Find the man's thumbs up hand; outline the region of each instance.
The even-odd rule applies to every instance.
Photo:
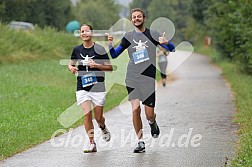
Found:
[[[111,44],[113,43],[113,36],[108,33],[105,33],[105,35],[107,35],[108,39],[107,37],[109,44]]]
[[[161,37],[159,37],[159,43],[162,44],[166,44],[167,46],[168,42],[168,41],[165,37],[165,33],[164,31]]]

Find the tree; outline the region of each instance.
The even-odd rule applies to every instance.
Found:
[[[154,0],[156,1],[151,1],[147,9],[149,15],[147,15],[147,26],[151,25],[152,22],[156,19],[160,17],[164,17],[169,19],[174,23],[176,30],[175,39],[178,41],[185,40],[184,32],[188,25],[189,9],[189,3],[181,0],[174,0],[168,1],[158,0]]]
[[[193,17],[199,24],[204,24],[205,20],[205,11],[207,11],[208,7],[212,5],[214,2],[215,1],[207,0],[192,0],[191,5],[190,10]]]
[[[252,2],[245,0],[240,1],[232,0],[225,0],[221,1],[216,1],[209,7],[205,13],[205,24],[210,33],[214,40],[215,46],[221,54],[222,56],[231,60],[236,63],[238,63],[242,70],[247,72],[252,73],[252,51],[251,47],[252,43],[251,40],[252,36],[251,29],[252,23],[251,14]]]
[[[149,15],[149,11],[147,10],[153,0],[133,0],[130,4],[130,9],[136,8],[140,8],[145,11],[146,16],[148,17]]]
[[[147,24],[148,26],[156,19],[160,17],[165,17],[173,21],[174,21],[174,19],[175,11],[172,9],[171,4],[169,1],[157,0],[155,0],[150,3],[147,9],[147,10],[149,14],[147,16]],[[160,5],[161,4],[163,5]]]
[[[1,0],[0,5],[0,16],[3,22],[10,22],[11,20],[24,21],[31,22],[37,24],[41,27],[48,26],[56,27],[58,29],[64,29],[71,16],[71,4],[69,0],[54,1],[48,0],[20,0],[16,1],[12,0]]]
[[[29,16],[31,12],[30,13],[30,8],[27,6],[32,6],[30,5],[34,2],[32,0],[14,1],[5,0],[1,0],[0,5],[1,6],[3,7],[3,12],[2,10],[0,18],[1,17],[3,22],[8,22],[12,20],[15,20],[28,21],[27,16]]]
[[[74,9],[75,13],[74,12],[75,19],[79,21],[81,24],[84,23],[92,25],[93,28],[97,30],[103,30],[108,29],[119,20],[119,14],[120,6],[117,4],[112,0],[105,0],[107,1],[99,0],[95,0],[91,1],[87,0],[81,0]]]

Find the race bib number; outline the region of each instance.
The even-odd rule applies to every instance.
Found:
[[[94,72],[81,76],[82,83],[82,87],[85,87],[96,84],[97,83],[97,79]]]
[[[148,52],[147,49],[145,49],[143,50],[137,51],[133,53],[133,59],[135,64],[136,64],[149,60]]]

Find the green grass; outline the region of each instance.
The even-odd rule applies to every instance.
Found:
[[[73,47],[81,43],[81,41],[70,34],[56,31],[50,28],[41,29],[37,28],[32,32],[27,32],[11,30],[5,25],[0,24],[0,46],[0,114],[0,160],[4,159],[25,150],[49,139],[54,132],[59,129],[67,129],[76,127],[83,124],[83,117],[70,127],[64,128],[57,120],[60,115],[76,102],[75,92],[76,90],[76,77],[68,72],[67,67],[59,64],[59,59],[68,59],[72,51]],[[118,58],[110,61],[117,65],[118,70],[112,73],[106,73],[106,83],[112,87],[106,97],[106,104],[104,110],[107,111],[115,107],[126,97],[127,93],[126,88],[121,85],[125,84],[125,75],[128,57],[126,52]],[[160,78],[159,73],[156,74]]]
[[[55,58],[64,58],[70,54],[72,50],[72,46],[76,45],[82,41],[76,38],[71,34],[64,33],[62,32],[58,32],[54,29],[50,28],[41,29],[37,27],[34,31],[22,31],[9,29],[7,26],[0,23],[0,30],[1,28],[0,34],[1,38],[0,39],[0,64],[11,63],[15,63],[27,61],[38,60],[43,60]]]
[[[234,94],[236,107],[237,107],[237,112],[235,116],[234,122],[239,124],[239,133],[238,131],[239,139],[237,145],[237,150],[236,157],[232,161],[232,166],[237,167],[252,167],[252,99],[252,76],[247,75],[241,72],[239,67],[235,64],[225,60],[221,60],[218,55],[218,53],[212,48],[208,48],[200,47],[196,49],[196,53],[197,52],[208,55],[214,60],[214,62],[220,66],[223,72],[223,75],[231,85],[231,88]]]
[[[115,107],[115,104],[120,104],[123,99],[127,96],[127,91],[125,86],[117,84],[116,84],[112,86],[111,90],[107,93],[106,98],[106,105],[104,106],[104,110],[106,111],[110,110]]]
[[[235,96],[235,102],[238,110],[236,116],[235,122],[239,124],[239,142],[237,146],[238,147],[238,151],[236,159],[233,160],[233,166],[252,166],[252,99],[252,77],[241,73],[236,65],[227,62],[223,62],[219,64],[222,67],[225,78],[231,83],[231,87],[234,92]]]
[[[43,61],[37,61],[15,64],[0,65],[0,78],[1,82],[0,95],[0,130],[1,134],[0,145],[0,159],[2,159],[24,150],[37,144],[49,139],[55,130],[64,128],[57,122],[57,117],[70,106],[75,103],[76,79],[74,75],[70,74],[66,67],[67,66],[60,66],[58,60],[47,60]],[[123,86],[116,84],[107,95],[105,110],[111,109],[120,103],[123,98],[127,95],[126,90]],[[82,119],[81,119],[71,127],[75,127],[83,124],[83,117]]]
[[[0,121],[1,131],[0,148],[1,152],[0,159],[13,155],[13,153],[18,152],[41,142],[49,138],[52,133],[58,128],[62,128],[57,121],[57,116],[75,101],[75,95],[73,91],[75,88],[75,80],[71,77],[66,69],[66,67],[60,66],[57,60],[49,60],[45,61],[40,61],[6,65],[0,65],[0,72],[1,87],[0,100]]]
[[[6,158],[49,139],[56,130],[64,128],[57,120],[60,114],[76,102],[75,92],[76,90],[76,77],[69,73],[66,66],[59,65],[59,60],[69,58],[72,51],[73,47],[82,42],[72,35],[46,28],[42,30],[38,28],[32,32],[27,32],[11,30],[5,25],[0,24],[1,31],[0,32],[0,85],[0,132],[1,136],[0,141],[0,160]],[[116,83],[107,95],[105,110],[109,110],[118,105],[126,95],[126,89],[122,86]],[[78,126],[83,124],[83,118],[67,129]]]
[[[60,58],[69,58],[73,47],[80,41],[72,35],[56,31],[50,28],[41,29],[37,27],[34,31],[28,32],[13,30],[9,29],[6,25],[0,24],[0,73],[0,132],[1,136],[0,141],[0,160],[49,139],[51,134],[57,129],[61,127],[57,120],[58,115],[70,105],[74,103],[75,99],[75,95],[73,90],[75,90],[75,78],[69,74],[66,67],[60,66],[58,62]]]

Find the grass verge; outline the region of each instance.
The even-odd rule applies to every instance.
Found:
[[[215,63],[222,69],[223,75],[227,80],[230,84],[235,97],[235,103],[237,108],[237,112],[235,116],[234,122],[238,123],[240,125],[238,134],[239,138],[237,145],[237,150],[236,157],[232,161],[231,166],[238,167],[246,167],[252,166],[252,109],[252,76],[243,73],[239,70],[239,66],[226,60],[221,60],[219,57],[217,52],[213,48],[197,47],[196,52],[206,55],[210,56]]]
[[[0,95],[0,131],[1,135],[0,142],[0,159],[6,158],[42,142],[49,139],[56,130],[64,128],[57,120],[58,116],[70,106],[75,103],[76,77],[70,74],[66,67],[59,65],[59,60],[47,60],[45,61],[36,61],[16,64],[0,65],[0,78],[1,82]],[[105,111],[109,110],[118,105],[127,94],[125,88],[119,84],[115,84],[108,93],[107,96]],[[82,118],[69,128],[77,127],[83,124],[83,118]]]
[[[10,30],[6,25],[0,24],[0,46],[0,80],[1,84],[0,91],[0,160],[4,159],[25,150],[49,139],[56,130],[65,128],[57,121],[60,114],[75,103],[76,77],[70,74],[66,67],[59,65],[59,59],[69,58],[73,47],[80,43],[80,40],[74,37],[70,34],[59,32],[49,28],[41,29],[37,28],[32,32],[27,32]],[[122,86],[125,82],[125,75],[128,55],[123,55],[113,61],[117,66],[118,70],[106,76],[106,79],[112,87],[107,94],[106,103],[104,110],[107,111],[118,105],[127,95],[126,88]],[[83,124],[83,118],[82,118],[66,130],[79,126]]]

